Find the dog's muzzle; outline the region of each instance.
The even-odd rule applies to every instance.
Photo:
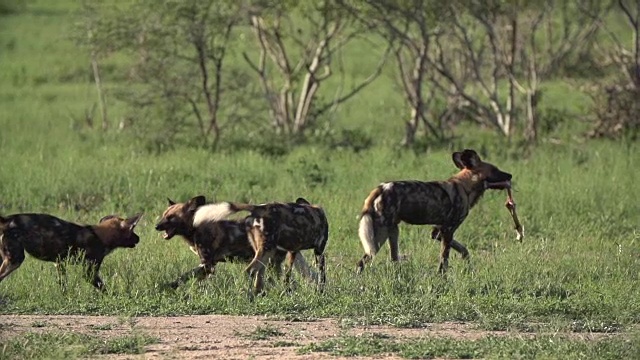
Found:
[[[510,179],[505,181],[497,182],[485,182],[485,188],[490,189],[502,190],[503,189],[510,189],[511,187],[511,183]]]
[[[162,223],[158,223],[155,227],[155,230],[158,231],[164,231],[163,235],[162,235],[165,240],[168,240],[172,238],[175,234],[175,230],[173,229],[168,229],[163,225],[166,225]]]

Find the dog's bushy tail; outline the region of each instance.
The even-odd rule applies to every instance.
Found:
[[[363,247],[366,254],[371,256],[375,254],[377,250],[375,242],[374,220],[373,218],[375,211],[374,206],[374,202],[382,193],[382,186],[378,186],[373,190],[365,200],[364,203],[360,218],[358,234]]]
[[[255,205],[245,204],[239,203],[221,202],[217,203],[209,204],[199,207],[194,216],[194,220],[193,225],[196,226],[203,223],[208,222],[224,220],[231,215],[241,211],[252,211],[255,207]]]

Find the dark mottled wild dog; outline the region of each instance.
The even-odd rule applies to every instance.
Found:
[[[247,230],[244,219],[240,220],[229,220],[225,218],[232,213],[229,203],[220,203],[206,204],[205,196],[197,196],[184,203],[177,203],[168,198],[169,204],[156,226],[156,230],[164,232],[163,237],[168,240],[177,235],[182,236],[192,251],[200,257],[200,265],[192,270],[182,275],[175,281],[169,284],[170,287],[175,288],[192,278],[202,280],[214,273],[217,262],[234,261],[249,262],[253,259],[255,254],[247,235]],[[317,275],[311,271],[302,254],[295,259],[294,267],[305,277],[312,278]],[[286,255],[286,251],[277,251],[269,265],[274,267],[279,273]]]
[[[81,258],[85,266],[87,279],[98,289],[105,291],[105,286],[98,273],[104,257],[117,248],[133,248],[139,242],[139,238],[134,229],[142,215],[142,213],[128,219],[123,219],[113,215],[106,216],[96,225],[78,225],[47,214],[16,214],[5,217],[0,217],[0,256],[3,260],[0,266],[0,282],[21,265],[25,258],[25,251],[37,259],[55,262],[62,283],[64,274],[64,260],[77,257]]]
[[[253,280],[253,294],[263,293],[265,264],[269,264],[279,251],[286,251],[288,266],[285,275],[285,280],[289,281],[292,265],[301,256],[300,250],[313,249],[318,270],[318,284],[321,292],[326,281],[324,252],[328,237],[328,222],[324,211],[321,207],[311,204],[303,198],[299,198],[293,203],[271,203],[256,205],[236,203],[226,203],[226,213],[230,214],[242,211],[247,211],[251,212],[245,219],[248,237],[255,254],[253,259],[245,270]]]
[[[502,171],[492,164],[482,161],[474,150],[465,149],[465,151],[452,153],[453,162],[461,171],[446,181],[423,182],[419,181],[395,181],[383,183],[374,189],[365,200],[359,225],[359,236],[366,255],[356,264],[358,272],[362,271],[367,262],[371,261],[388,237],[392,261],[398,261],[398,238],[399,234],[398,223],[403,222],[415,225],[434,225],[432,237],[441,242],[439,271],[443,273],[447,270],[449,253],[452,246],[464,258],[468,258],[468,252],[465,246],[454,240],[453,235],[456,230],[466,218],[470,210],[478,201],[487,189],[503,189],[510,188],[512,175]]]

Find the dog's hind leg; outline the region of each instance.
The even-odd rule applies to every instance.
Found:
[[[263,294],[264,284],[264,274],[266,266],[274,255],[276,250],[270,250],[268,251],[260,251],[247,267],[245,271],[249,274],[253,281],[253,295]]]
[[[14,271],[21,265],[22,261],[15,263],[17,262],[12,262],[7,258],[5,258],[0,266],[0,282]]]
[[[325,258],[324,254],[318,254],[317,252],[315,256],[316,260],[316,265],[318,268],[318,290],[321,294],[324,290],[324,289],[326,282],[326,273]]]
[[[7,277],[21,265],[25,259],[24,247],[19,243],[15,243],[11,246],[5,241],[0,236],[0,257],[3,259],[0,265],[0,281]]]
[[[265,230],[265,218],[247,218],[246,221],[249,225],[248,232],[248,238],[255,254],[253,259],[246,268],[245,271],[253,282],[253,290],[250,294],[250,297],[262,293],[264,285],[264,275],[265,267],[276,255],[277,250],[275,246],[269,246],[269,244],[276,244],[275,239],[266,237],[269,230]]]

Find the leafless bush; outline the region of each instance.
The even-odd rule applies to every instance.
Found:
[[[632,84],[626,85],[613,85],[605,87],[599,90],[592,96],[594,100],[595,127],[587,134],[592,138],[606,138],[617,139],[626,138],[632,140],[637,140],[640,133],[640,87],[637,87]]]

